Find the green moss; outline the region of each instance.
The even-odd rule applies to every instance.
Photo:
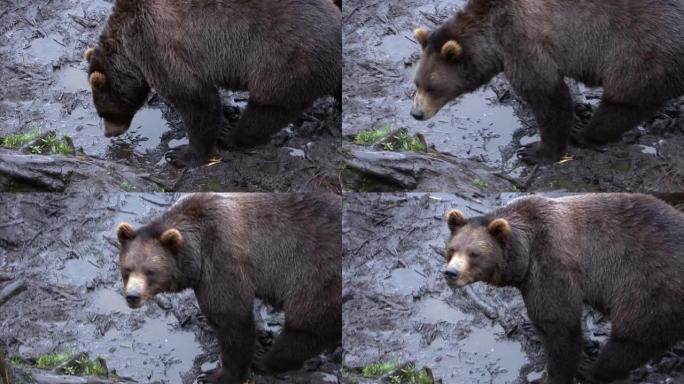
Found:
[[[392,384],[434,384],[433,380],[427,372],[426,369],[422,369],[418,370],[413,364],[407,364],[404,368],[400,369],[398,373],[390,376],[388,381]]]
[[[34,129],[27,132],[21,132],[7,136],[2,139],[2,148],[14,149],[18,148],[36,139],[39,135],[39,129]]]
[[[59,138],[54,132],[51,132],[29,148],[32,154],[45,154],[43,155],[54,154],[71,155],[73,150],[72,146],[66,137]],[[40,135],[39,129],[33,129],[27,132],[20,132],[0,139],[1,145],[3,148],[12,149],[17,149],[37,139]]]
[[[482,180],[478,178],[477,178],[472,181],[472,185],[481,190],[484,190],[487,186],[487,184]]]
[[[380,140],[388,135],[392,130],[390,125],[386,125],[385,127],[378,129],[368,131],[360,132],[354,136],[354,143],[358,145],[366,145],[374,143]]]
[[[369,364],[363,367],[361,371],[361,375],[365,378],[377,378],[381,376],[391,372],[399,367],[399,364],[397,360],[392,360],[392,361],[377,363]]]
[[[88,354],[85,354],[76,360],[70,365],[66,367],[64,371],[66,375],[87,376],[95,376],[104,377],[108,374],[104,368],[97,359],[91,360]]]
[[[407,132],[403,131],[395,135],[391,138],[387,142],[383,143],[383,149],[388,151],[392,151],[407,152],[405,151],[421,152],[425,151],[426,147],[416,136],[410,136]]]
[[[126,192],[133,192],[137,189],[135,187],[126,181],[123,181],[120,185],[121,189]]]
[[[72,147],[66,137],[58,138],[55,133],[50,133],[36,144],[30,147],[31,152],[34,154],[42,154],[49,155],[53,154],[70,155],[72,154]]]
[[[48,354],[37,357],[35,365],[37,368],[44,369],[50,369],[54,367],[67,361],[73,354],[69,352],[65,352],[63,353],[58,353]]]
[[[24,360],[21,358],[17,356],[12,356],[8,359],[11,364],[16,366],[24,364]]]

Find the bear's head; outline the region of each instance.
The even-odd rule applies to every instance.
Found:
[[[121,135],[127,131],[135,114],[144,104],[150,91],[150,87],[142,75],[128,60],[112,52],[105,52],[105,48],[100,45],[85,51],[85,58],[89,65],[88,72],[88,77],[92,90],[94,104],[98,114],[105,121],[105,137],[111,137]]]
[[[125,298],[129,307],[134,308],[140,307],[144,302],[161,292],[177,292],[181,290],[179,283],[181,276],[178,267],[177,259],[183,245],[183,238],[179,230],[172,228],[161,230],[154,228],[146,228],[137,232],[129,223],[120,223],[116,230],[120,246],[119,265],[123,280]]]
[[[473,61],[472,57],[460,42],[453,38],[447,28],[440,28],[430,33],[426,28],[419,28],[414,31],[415,39],[419,42],[422,48],[422,53],[416,71],[414,81],[416,88],[411,114],[416,120],[427,120],[431,118],[448,102],[468,92],[474,91],[482,85],[481,78]]]
[[[504,218],[489,219],[485,217],[481,217],[468,221],[459,210],[452,210],[447,215],[446,219],[450,232],[450,236],[445,254],[447,266],[444,270],[444,276],[449,286],[453,288],[462,287],[468,284],[481,281],[496,285],[501,284],[505,266],[505,249],[511,230],[509,223]]]

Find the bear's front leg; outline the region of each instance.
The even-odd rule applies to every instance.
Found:
[[[529,282],[523,294],[523,298],[527,309],[528,315],[535,326],[541,338],[544,348],[546,360],[546,374],[541,382],[545,384],[572,384],[581,358],[582,336],[581,325],[582,303],[582,293],[560,272],[553,270],[537,272],[547,277],[542,281]]]
[[[580,361],[581,355],[582,336],[579,318],[575,327],[552,322],[545,322],[536,325],[539,332],[544,346],[546,361],[546,375],[542,382],[545,384],[572,384],[574,381],[574,376]]]
[[[251,308],[248,313],[241,314],[232,312],[220,313],[215,313],[207,315],[207,319],[214,330],[221,352],[221,367],[210,374],[206,381],[210,383],[225,384],[241,384],[246,380],[249,368],[252,360],[255,338],[255,328]]]
[[[566,152],[569,136],[574,120],[572,99],[568,88],[561,78],[556,86],[550,89],[525,89],[517,90],[518,94],[526,101],[532,110],[540,132],[541,141],[526,145],[518,152],[518,156],[522,161],[535,164],[546,164],[559,161]]]
[[[169,162],[176,167],[194,167],[207,164],[214,153],[217,140],[222,128],[222,107],[217,88],[210,88],[187,95],[177,96],[166,96],[182,116],[190,144],[182,148],[170,151],[166,156]]]

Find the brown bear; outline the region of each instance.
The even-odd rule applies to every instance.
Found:
[[[610,318],[612,325],[610,337],[592,367],[581,373],[594,382],[609,382],[627,377],[631,371],[668,350],[675,342],[684,338],[684,214],[652,196],[638,194],[605,193],[569,196],[555,199],[537,196],[519,198],[506,206],[478,217],[466,219],[458,209],[448,213],[447,219],[450,235],[445,255],[447,264],[444,275],[448,285],[454,288],[480,281],[497,286],[513,286],[520,290],[530,318],[538,330],[544,346],[546,358],[546,376],[541,382],[559,384],[572,383],[580,361],[582,341],[581,322],[583,304],[587,304]]]
[[[432,32],[422,28],[415,30],[415,37],[422,47],[422,54],[415,76],[416,92],[411,113],[416,119],[423,120],[430,118],[449,101],[486,84],[497,74],[504,72],[514,91],[531,107],[540,131],[541,142],[530,144],[517,153],[522,160],[533,163],[547,163],[559,160],[565,154],[571,130],[575,141],[581,144],[599,145],[620,140],[623,133],[633,128],[664,105],[666,101],[684,94],[684,3],[680,1],[633,1],[611,0],[593,1],[541,0],[470,0],[462,10]],[[574,130],[573,102],[563,77],[573,78],[590,86],[602,86],[604,91],[601,103],[589,124],[581,130]]]
[[[207,378],[209,382],[234,384],[243,383],[252,361],[255,340],[255,326],[253,316],[253,301],[255,297],[285,312],[285,324],[270,350],[255,365],[264,372],[280,372],[300,367],[304,361],[328,349],[334,349],[341,340],[341,198],[333,194],[207,194],[184,196],[159,217],[137,230],[127,223],[118,224],[117,235],[120,245],[119,263],[125,289],[125,299],[130,307],[137,308],[158,293],[193,289],[200,309],[215,332],[221,352],[221,366]]]
[[[86,59],[89,63],[88,74],[97,113],[105,120],[105,136],[121,135],[127,130],[134,115],[146,100],[151,88],[171,103],[182,116],[189,139],[189,146],[182,150],[169,152],[167,157],[176,166],[205,164],[213,153],[222,125],[222,105],[218,88],[249,91],[249,101],[235,132],[230,134],[237,145],[252,146],[266,143],[273,134],[297,117],[317,99],[329,94],[341,98],[341,12],[331,0],[281,1],[277,0],[228,2],[222,1],[153,1],[117,0],[97,46],[86,51]]]

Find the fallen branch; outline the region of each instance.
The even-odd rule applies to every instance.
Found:
[[[372,188],[374,183],[386,184],[382,190],[400,189],[404,190],[439,191],[447,191],[469,197],[494,191],[510,190],[510,183],[492,175],[492,170],[485,165],[471,160],[462,159],[440,152],[430,151],[426,153],[381,151],[366,147],[355,145],[350,145],[346,162],[345,185],[349,190],[365,190],[369,181]],[[364,176],[371,180],[362,179]]]
[[[4,287],[0,292],[0,307],[13,297],[24,291],[27,287],[26,281],[24,279],[20,279],[13,282]]]
[[[12,150],[0,149],[0,174],[14,181],[29,185],[41,190],[52,192],[73,191],[86,191],[91,192],[99,190],[109,192],[124,190],[123,185],[138,191],[149,191],[158,190],[160,185],[151,180],[148,175],[123,164],[118,164],[99,159],[83,156],[45,155],[25,154]],[[9,187],[0,185],[0,191]]]
[[[122,380],[115,378],[103,378],[92,376],[82,377],[78,376],[62,375],[41,372],[33,371],[31,375],[32,381],[37,384],[124,384],[133,383],[133,381],[126,380]]]

